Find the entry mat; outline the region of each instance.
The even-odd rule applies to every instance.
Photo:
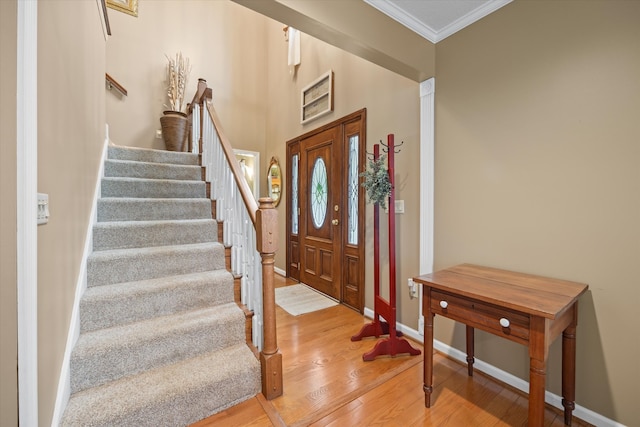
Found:
[[[332,299],[304,284],[297,284],[293,285],[281,287],[275,289],[275,296],[276,304],[293,316],[295,316],[320,310],[338,305],[338,302]]]

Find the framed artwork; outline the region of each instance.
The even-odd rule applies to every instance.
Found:
[[[333,111],[333,71],[330,70],[301,90],[301,123],[303,124],[327,114]]]
[[[137,17],[138,15],[138,0],[107,0],[107,6],[112,9]]]

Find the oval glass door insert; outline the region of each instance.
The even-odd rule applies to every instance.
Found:
[[[325,221],[327,211],[328,193],[327,171],[324,160],[320,157],[318,157],[315,162],[312,173],[311,182],[311,207],[313,223],[316,228],[321,228]]]

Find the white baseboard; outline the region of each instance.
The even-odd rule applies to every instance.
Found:
[[[500,381],[528,394],[529,388],[529,383],[524,380],[483,361],[476,358],[474,362],[474,368]],[[582,420],[599,427],[626,427],[622,424],[617,422],[586,408],[576,404],[573,415]],[[444,354],[453,359],[466,364],[466,353],[434,339],[434,349]],[[424,344],[424,337],[416,330],[401,323],[397,323],[397,330],[402,332],[406,336],[418,342]],[[550,405],[564,411],[564,409],[561,402],[563,398],[546,390],[545,395],[545,402]],[[374,314],[373,310],[365,307],[364,312],[365,317],[373,319]]]
[[[280,276],[286,277],[286,271],[277,267],[274,267],[274,272],[277,274],[282,275]]]
[[[70,397],[70,361],[71,353],[77,341],[80,331],[80,327],[79,308],[80,300],[86,288],[87,266],[87,259],[92,250],[93,244],[92,239],[94,226],[97,221],[97,202],[101,193],[101,180],[104,174],[104,166],[107,154],[109,142],[107,129],[107,136],[104,142],[103,150],[93,196],[92,207],[90,215],[90,219],[86,233],[84,248],[77,281],[73,308],[69,328],[64,357],[60,374],[58,388],[52,421],[52,427],[56,427],[60,425],[61,419]]]

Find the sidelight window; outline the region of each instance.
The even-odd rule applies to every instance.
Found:
[[[299,204],[298,195],[298,180],[299,174],[298,170],[299,160],[299,154],[295,154],[292,158],[292,169],[291,176],[292,180],[291,189],[291,195],[292,199],[291,204],[291,230],[292,234],[298,234],[298,230],[299,226],[298,219]]]
[[[349,139],[348,184],[347,192],[348,200],[348,228],[347,232],[348,236],[347,240],[348,244],[358,245],[358,194],[359,190],[358,179],[358,159],[359,135],[353,135]]]

